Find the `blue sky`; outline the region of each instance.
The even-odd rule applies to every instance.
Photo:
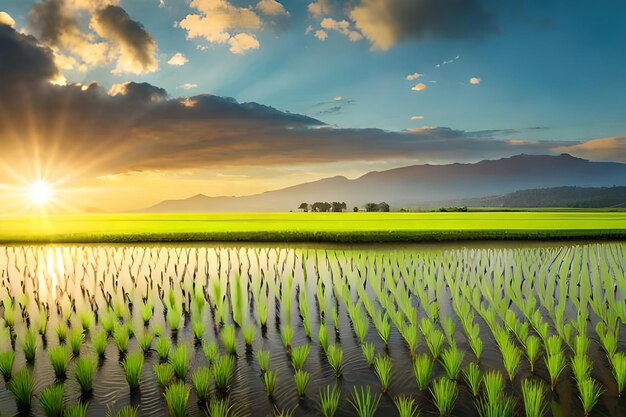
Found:
[[[69,70],[66,77],[72,81],[88,82],[94,80],[107,85],[125,80],[146,81],[164,88],[174,97],[204,92],[267,104],[283,110],[305,114],[342,127],[374,127],[397,130],[425,125],[467,130],[522,129],[513,136],[526,139],[580,140],[622,134],[626,131],[626,78],[624,70],[626,66],[626,3],[617,1],[531,1],[522,6],[511,6],[514,2],[484,3],[499,28],[496,34],[479,37],[409,39],[400,41],[387,51],[374,51],[366,38],[353,43],[340,33],[329,31],[327,40],[321,41],[305,32],[309,24],[318,30],[320,20],[311,16],[304,1],[283,2],[289,14],[286,24],[257,31],[260,47],[243,54],[232,54],[227,45],[212,44],[201,39],[187,40],[185,30],[173,26],[195,10],[184,0],[165,0],[165,6],[160,8],[158,0],[125,0],[120,4],[154,36],[159,50],[159,71],[148,74],[112,76],[107,68],[92,68],[84,73]],[[17,20],[19,26],[28,26],[27,15],[34,1],[3,0],[5,9]],[[317,106],[339,96],[352,101],[335,114],[325,112],[334,105]],[[404,78],[415,71],[424,74],[419,80],[428,86],[418,93],[410,89],[415,83]],[[166,61],[176,52],[184,54],[190,62],[181,67],[169,66]],[[328,15],[338,20],[347,18],[339,2],[332,3],[333,11]],[[196,88],[187,91],[180,88],[183,83],[197,84]],[[480,77],[480,85],[470,85],[469,77]],[[436,64],[458,57],[453,63],[436,68]],[[244,7],[255,3],[240,1],[232,3]],[[411,116],[423,116],[424,120],[412,121]],[[204,50],[196,49],[200,44],[208,47]]]
[[[195,194],[249,194],[335,175],[354,178],[367,172],[420,163],[472,162],[524,153],[555,154],[563,152],[594,160],[626,161],[626,2],[615,0],[585,1],[405,0],[0,0],[0,91],[14,96],[0,110],[0,129],[6,139],[0,145],[4,169],[0,169],[0,185],[17,177],[41,176],[41,154],[48,153],[46,165],[56,167],[44,175],[102,192],[88,197],[96,206],[109,204],[112,195],[127,206],[143,206],[167,198],[180,198]],[[23,77],[24,89],[15,86]]]

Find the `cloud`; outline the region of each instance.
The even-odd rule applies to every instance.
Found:
[[[183,20],[179,22],[178,26],[187,31],[187,39],[201,38],[210,43],[221,44],[229,43],[231,52],[240,54],[252,49],[258,49],[260,45],[255,35],[250,33],[262,29],[262,21],[258,14],[250,8],[240,7],[233,5],[227,0],[191,0],[190,7],[196,9],[198,13],[188,14]]]
[[[453,58],[448,60],[445,60],[440,63],[436,64],[435,65],[436,68],[440,68],[446,65],[448,65],[453,63],[460,59],[460,55],[459,57],[458,55]]]
[[[5,25],[14,28],[15,26],[15,20],[7,13],[3,11],[0,11],[0,25]]]
[[[139,74],[156,71],[158,67],[158,62],[156,57],[157,45],[150,33],[138,22],[131,19],[125,10],[117,6],[110,5],[96,13],[91,21],[94,29],[101,37],[112,41],[112,47],[110,52],[117,56],[116,65],[113,70],[114,74],[128,73]]]
[[[470,84],[475,85],[477,85],[481,83],[481,78],[477,77],[471,77],[469,80]]]
[[[328,33],[324,30],[317,30],[314,35],[315,37],[321,41],[325,41],[328,37]]]
[[[626,142],[624,137],[586,142],[535,141],[511,143],[496,137],[499,131],[470,132],[440,127],[422,127],[411,132],[397,132],[378,129],[356,129],[334,128],[315,118],[285,112],[253,102],[241,103],[231,98],[200,94],[185,98],[170,98],[164,89],[145,83],[124,82],[116,84],[108,91],[98,84],[57,86],[49,83],[58,74],[52,49],[40,45],[34,37],[21,34],[8,26],[0,25],[0,42],[3,58],[0,62],[0,91],[4,99],[0,101],[0,153],[5,161],[18,167],[30,166],[33,162],[35,148],[63,172],[84,178],[139,171],[166,171],[232,167],[286,167],[313,164],[366,161],[412,161],[416,159],[436,161],[464,161],[507,156],[522,153],[538,154],[559,152],[564,148],[576,153],[612,154],[626,159]],[[341,100],[329,99],[328,111],[349,101],[343,96]]]
[[[479,0],[362,0],[360,4],[353,8],[349,15],[355,23],[356,27],[368,39],[375,50],[389,50],[398,42],[410,39],[439,38],[466,38],[476,36],[484,36],[494,33],[497,29],[490,14],[482,6]]]
[[[259,41],[252,35],[245,33],[240,33],[228,39],[231,46],[230,51],[235,54],[243,54],[250,50],[257,49],[260,47]]]
[[[425,90],[427,86],[423,83],[419,83],[417,84],[411,88],[411,90],[416,91],[420,91]]]
[[[626,162],[626,136],[616,136],[612,137],[600,138],[590,140],[586,142],[572,145],[554,147],[554,151],[557,152],[569,153],[578,156],[594,160],[611,161],[617,161]]]
[[[406,76],[406,80],[408,81],[412,81],[423,76],[423,74],[416,72],[411,74],[410,74]]]
[[[283,4],[275,0],[260,0],[255,7],[262,13],[268,16],[289,16],[289,12],[284,8]]]
[[[336,31],[346,36],[351,42],[355,42],[362,39],[363,35],[359,32],[351,28],[351,23],[346,20],[336,20],[332,18],[328,17],[321,21],[320,25],[323,29]]]
[[[179,88],[186,90],[194,89],[198,87],[198,85],[193,83],[185,83],[181,85],[180,84]]]
[[[83,72],[89,67],[105,66],[114,63],[113,73],[125,73],[139,74],[156,71],[158,65],[156,56],[157,48],[156,42],[140,23],[131,19],[124,9],[116,5],[117,1],[111,0],[44,0],[33,7],[29,13],[29,25],[42,42],[55,49],[57,60],[63,69],[76,69]]]
[[[424,116],[412,116],[410,119],[410,120],[415,121],[419,121],[424,119]]]
[[[310,15],[315,18],[320,18],[331,13],[332,9],[328,1],[329,0],[317,0],[308,4],[307,9]]]
[[[168,64],[170,65],[177,66],[183,66],[190,61],[181,53],[177,52],[168,60]]]

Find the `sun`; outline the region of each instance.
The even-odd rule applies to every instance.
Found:
[[[52,188],[46,181],[38,180],[30,185],[30,197],[33,203],[39,206],[43,206],[47,204],[50,200],[53,193]]]

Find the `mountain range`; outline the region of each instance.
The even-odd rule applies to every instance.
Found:
[[[415,165],[383,171],[373,171],[355,179],[338,176],[248,196],[231,196],[211,197],[200,194],[183,200],[168,200],[139,211],[153,213],[178,212],[217,212],[296,211],[301,202],[332,201],[346,202],[349,209],[354,206],[362,207],[369,202],[387,202],[392,209],[437,207],[447,202],[488,197],[492,198],[523,190],[559,187],[609,187],[626,185],[626,164],[611,162],[595,162],[575,157],[568,154],[554,155],[530,155],[523,154],[496,160],[486,160],[475,163],[438,165]]]

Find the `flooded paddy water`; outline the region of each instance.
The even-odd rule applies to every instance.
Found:
[[[545,416],[626,416],[626,331],[626,243],[514,243],[473,242],[450,245],[304,246],[211,244],[143,246],[57,245],[0,247],[0,367],[5,377],[0,383],[0,415],[44,415],[51,412],[39,401],[46,387],[63,385],[63,408],[82,402],[87,405],[86,415],[97,416],[131,406],[142,416],[176,415],[164,394],[170,388],[170,401],[189,393],[184,414],[192,416],[218,415],[217,401],[228,401],[231,415],[265,416],[286,412],[298,416],[318,416],[333,409],[332,399],[321,405],[320,392],[337,394],[336,416],[356,416],[354,387],[370,391],[378,416],[399,416],[394,400],[401,398],[423,415],[529,415],[528,380],[542,393]],[[74,369],[87,368],[94,362],[92,390],[81,388]],[[143,355],[133,390],[131,363]],[[581,392],[591,387],[596,400],[583,405]],[[13,380],[31,380],[33,390],[19,390]],[[155,365],[165,374],[163,386],[158,382]],[[200,375],[211,376],[207,388]],[[300,378],[300,396],[294,377]],[[181,396],[169,387],[182,388]]]

